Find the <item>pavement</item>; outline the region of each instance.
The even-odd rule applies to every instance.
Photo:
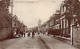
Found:
[[[61,41],[65,42],[69,44],[71,44],[71,38],[64,37],[58,36],[55,37],[55,38]]]
[[[78,49],[78,48],[73,46],[73,45],[68,44],[65,42],[58,40],[54,37],[41,34],[40,35],[40,36],[46,43],[49,47],[51,49]]]
[[[1,41],[0,44],[0,49],[77,49],[77,48],[71,45],[56,39],[51,36],[44,35],[42,34],[38,34],[36,33],[34,38],[30,37],[32,36],[28,37],[26,33],[26,37],[17,38],[5,40],[6,41]]]

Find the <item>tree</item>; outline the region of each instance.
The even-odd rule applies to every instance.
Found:
[[[10,15],[8,7],[10,6],[10,0],[1,0],[0,3],[0,18],[1,18],[4,23],[5,21],[5,25],[3,26],[10,27],[11,23],[10,19],[11,21],[11,15]]]
[[[80,25],[80,4],[79,0],[68,0],[67,4],[68,3],[70,7],[70,10],[69,10],[72,16],[73,15],[77,15],[78,24]]]

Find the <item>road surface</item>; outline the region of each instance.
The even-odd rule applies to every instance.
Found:
[[[48,36],[40,34],[39,35],[37,34],[36,33],[34,38],[31,38],[31,36],[29,37],[28,38],[26,34],[26,37],[17,38],[5,40],[6,41],[1,41],[0,44],[0,49],[78,49],[73,46],[58,40],[50,36]]]

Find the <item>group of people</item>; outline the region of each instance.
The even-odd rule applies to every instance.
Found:
[[[20,33],[24,38],[26,33],[25,32],[20,32]]]
[[[25,37],[26,32],[19,31],[15,30],[17,31],[14,31],[13,37],[22,37],[20,36]]]
[[[20,31],[18,28],[15,32],[14,30],[14,37],[25,37],[26,36],[26,32],[28,37],[32,35],[32,39],[35,35],[35,31],[30,31],[24,32],[26,31]]]
[[[28,37],[31,35],[30,33],[32,33],[32,38],[34,37],[35,33],[34,31],[30,32],[27,32],[28,34],[27,33]],[[25,37],[26,33],[24,32],[20,32],[23,37]]]
[[[31,33],[32,33],[32,39],[34,37],[35,33],[34,31],[30,32],[29,31],[27,35],[28,35],[29,38],[30,34]]]

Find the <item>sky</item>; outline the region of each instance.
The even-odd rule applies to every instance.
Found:
[[[38,20],[41,19],[41,22],[42,24],[48,20],[50,16],[52,16],[59,7],[60,7],[61,3],[63,0],[14,0],[14,6],[13,11],[14,15],[18,15],[17,16],[20,21],[24,21],[23,22],[26,26],[30,28],[33,27],[37,26],[38,24]]]

